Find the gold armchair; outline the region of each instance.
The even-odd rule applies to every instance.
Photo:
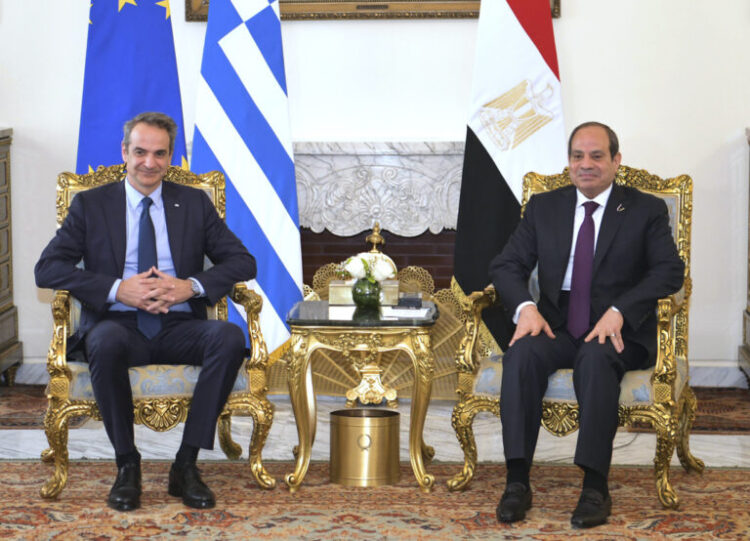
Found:
[[[75,329],[79,313],[77,301],[65,290],[56,291],[52,302],[53,334],[48,354],[47,367],[50,379],[47,388],[48,406],[44,423],[49,446],[42,454],[43,462],[54,462],[54,471],[40,491],[44,498],[56,498],[66,485],[68,474],[68,423],[71,418],[86,417],[101,419],[91,386],[88,364],[66,359],[66,341]],[[231,415],[252,416],[254,423],[249,452],[249,460],[252,473],[260,486],[271,489],[276,483],[261,464],[261,452],[272,423],[274,410],[267,398],[267,371],[270,365],[259,322],[262,298],[243,284],[236,284],[230,295],[232,300],[245,309],[252,352],[241,369],[218,423],[218,434],[221,447],[228,458],[235,459],[241,455],[241,447],[231,439]],[[135,409],[135,422],[160,432],[166,431],[185,421],[200,367],[181,365],[163,365],[154,364],[129,369]],[[114,165],[82,176],[64,172],[57,178],[57,224],[62,224],[74,195],[89,188],[121,180],[124,172],[123,165]],[[214,203],[220,216],[225,217],[225,181],[222,173],[214,172],[198,175],[176,167],[170,167],[164,179],[204,190]],[[210,310],[209,317],[227,320],[227,302],[225,297]]]
[[[689,452],[689,434],[695,418],[696,398],[689,385],[688,352],[688,324],[689,302],[692,285],[690,274],[690,246],[692,203],[692,180],[686,175],[664,180],[643,170],[620,166],[616,176],[616,183],[637,188],[663,198],[668,206],[673,233],[679,254],[685,263],[685,278],[683,288],[676,294],[657,302],[657,329],[658,351],[655,366],[646,370],[627,372],[622,382],[619,403],[619,426],[645,425],[655,429],[657,439],[654,462],[655,479],[658,498],[665,507],[677,508],[679,500],[669,481],[669,463],[676,447],[681,465],[688,471],[702,472],[704,464]],[[491,356],[487,330],[481,319],[482,310],[497,301],[494,287],[490,286],[483,291],[471,293],[465,300],[466,334],[457,354],[458,384],[458,402],[454,407],[452,423],[465,457],[464,469],[447,482],[450,490],[464,489],[472,479],[477,461],[477,454],[472,424],[477,413],[484,411],[500,416],[499,396],[502,367],[499,352]],[[553,434],[561,437],[578,429],[578,408],[572,382],[572,369],[558,370],[550,379],[543,404],[542,425]],[[571,184],[567,167],[562,174],[547,176],[530,173],[525,176],[523,185],[522,212],[531,195]]]

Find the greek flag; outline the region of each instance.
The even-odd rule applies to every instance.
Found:
[[[110,165],[122,162],[121,147],[123,123],[142,112],[155,111],[166,113],[179,125],[172,161],[176,166],[187,162],[179,84],[172,30],[169,1],[93,0],[90,9],[76,171],[79,175],[95,169],[100,165]]]
[[[261,327],[270,353],[282,346],[290,336],[285,321],[286,312],[302,297],[302,272],[297,197],[287,101],[278,0],[211,0],[200,77],[197,90],[197,107],[191,167],[194,172],[221,170],[226,176],[226,222],[257,259],[258,278],[249,285],[265,299],[261,315]],[[241,325],[240,311],[230,305],[230,319]]]

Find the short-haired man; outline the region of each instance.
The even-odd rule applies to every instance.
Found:
[[[216,421],[227,399],[245,355],[244,331],[232,323],[206,320],[206,308],[228,293],[235,282],[252,279],[256,272],[255,261],[237,237],[225,226],[208,197],[200,190],[163,181],[172,157],[177,126],[169,116],[159,113],[142,113],[125,124],[122,151],[126,171],[125,180],[80,192],[72,201],[67,218],[41,255],[34,270],[38,287],[69,290],[82,304],[80,328],[68,342],[69,352],[80,351],[89,363],[93,390],[108,436],[115,450],[118,473],[107,500],[112,508],[124,511],[139,508],[141,489],[140,455],[135,445],[133,427],[134,409],[127,368],[151,363],[188,364],[201,366],[180,446],[170,472],[168,492],[193,508],[214,507],[216,498],[201,479],[196,463],[199,448],[213,449]],[[208,257],[214,265],[204,271],[204,257]]]
[[[570,521],[574,527],[589,527],[605,523],[612,507],[607,482],[612,453],[612,443],[617,429],[620,383],[625,371],[644,368],[655,362],[656,338],[655,306],[658,299],[678,291],[684,279],[684,264],[679,257],[671,233],[666,205],[661,199],[634,189],[613,184],[621,159],[616,134],[605,124],[589,121],[574,129],[569,140],[569,168],[573,185],[531,197],[522,220],[501,253],[490,263],[490,278],[517,326],[504,356],[501,395],[501,417],[507,472],[506,488],[497,508],[497,520],[504,522],[523,520],[532,500],[529,475],[541,421],[542,401],[549,376],[560,368],[573,368],[574,387],[580,408],[579,431],[574,461],[584,472],[582,492]],[[540,299],[535,304],[526,286],[534,266],[538,265]]]

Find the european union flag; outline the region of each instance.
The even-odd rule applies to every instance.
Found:
[[[121,147],[123,123],[143,111],[158,111],[170,115],[179,126],[173,157],[173,164],[180,165],[186,156],[182,110],[172,30],[169,0],[92,0],[87,46],[76,171],[82,174],[101,165],[109,165],[122,162]]]

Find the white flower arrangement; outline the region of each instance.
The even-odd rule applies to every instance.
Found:
[[[357,257],[349,257],[343,264],[343,270],[353,278],[358,279],[365,278],[368,273],[369,264],[363,258]]]
[[[384,280],[390,279],[395,277],[394,271],[391,265],[385,259],[379,258],[374,261],[375,262],[370,264],[371,272],[373,277],[376,281],[380,282]]]
[[[365,278],[372,282],[379,282],[396,277],[392,264],[378,254],[359,254],[361,255],[351,257],[342,263],[342,270],[351,277],[357,279]]]

